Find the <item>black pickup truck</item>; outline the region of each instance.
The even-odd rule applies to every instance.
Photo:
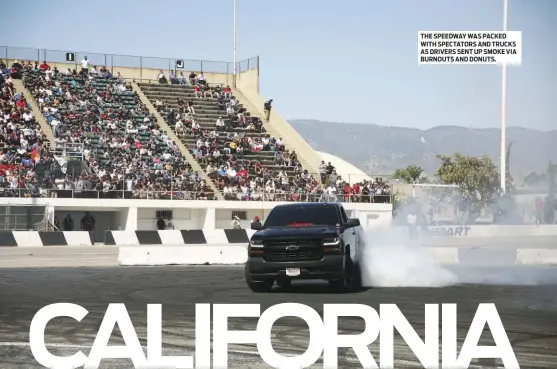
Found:
[[[360,258],[364,240],[359,219],[349,219],[342,205],[338,203],[294,203],[275,206],[262,226],[251,226],[256,231],[250,239],[248,247],[248,258],[245,268],[245,278],[250,289],[255,292],[270,292],[276,280],[278,286],[287,287],[293,279],[322,279],[343,290],[356,290],[361,288]]]

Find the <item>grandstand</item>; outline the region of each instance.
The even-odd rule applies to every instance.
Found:
[[[360,202],[385,202],[391,199],[388,185],[377,183],[360,171],[335,157],[314,151],[304,139],[273,109],[268,120],[262,121],[264,99],[259,93],[259,63],[257,57],[238,63],[238,75],[232,75],[232,63],[200,62],[166,59],[162,69],[148,58],[138,57],[139,62],[118,61],[114,55],[72,53],[71,63],[61,58],[46,58],[53,54],[44,50],[26,54],[18,48],[0,47],[0,59],[4,59],[2,85],[20,86],[24,93],[17,94],[12,86],[4,98],[4,105],[14,100],[13,109],[23,111],[17,100],[25,96],[31,101],[25,107],[35,117],[31,123],[38,136],[31,144],[25,143],[32,180],[13,184],[17,190],[9,192],[11,196],[43,196],[100,198],[260,200],[275,201],[318,201],[324,198]],[[88,59],[86,71],[79,63],[86,55]],[[20,142],[8,142],[16,152]],[[35,60],[38,54],[48,60]]]

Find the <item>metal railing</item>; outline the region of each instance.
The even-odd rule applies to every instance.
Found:
[[[203,195],[199,192],[174,190],[168,191],[134,190],[130,191],[126,190],[110,190],[42,189],[38,191],[32,191],[27,188],[10,188],[0,192],[0,198],[34,197],[35,198],[64,198],[87,199],[125,199],[148,200],[152,199],[161,200],[217,200],[212,194],[208,193]],[[355,203],[392,203],[392,194],[377,195],[345,194],[302,193],[296,192],[292,193],[256,191],[248,194],[238,193],[240,192],[230,193],[221,192],[226,200],[231,201],[239,201],[260,202],[264,201],[279,202],[332,202]]]
[[[4,59],[9,60],[31,61],[41,63],[45,61],[48,63],[61,63],[75,65],[77,68],[84,56],[87,56],[90,65],[103,66],[110,69],[117,68],[136,68],[142,70],[179,70],[212,73],[233,74],[233,62],[200,60],[180,58],[149,57],[143,56],[121,55],[105,53],[81,52],[70,50],[54,50],[7,46],[0,46],[0,60]],[[258,56],[237,62],[237,69],[238,73],[259,68],[259,57]],[[69,61],[65,58],[67,53],[71,53],[75,56],[73,61]],[[177,61],[184,62],[179,69],[177,66]]]

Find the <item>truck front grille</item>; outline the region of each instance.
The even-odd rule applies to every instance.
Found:
[[[320,240],[309,239],[307,240],[273,240],[264,242],[264,257],[266,261],[273,262],[309,261],[321,260],[323,256],[323,252]]]

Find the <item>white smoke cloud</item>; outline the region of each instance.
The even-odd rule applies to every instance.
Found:
[[[458,284],[458,277],[435,260],[434,256],[425,249],[417,242],[410,239],[404,227],[392,227],[387,229],[379,229],[368,231],[366,235],[367,238],[361,265],[362,271],[362,281],[365,287],[443,287]]]

